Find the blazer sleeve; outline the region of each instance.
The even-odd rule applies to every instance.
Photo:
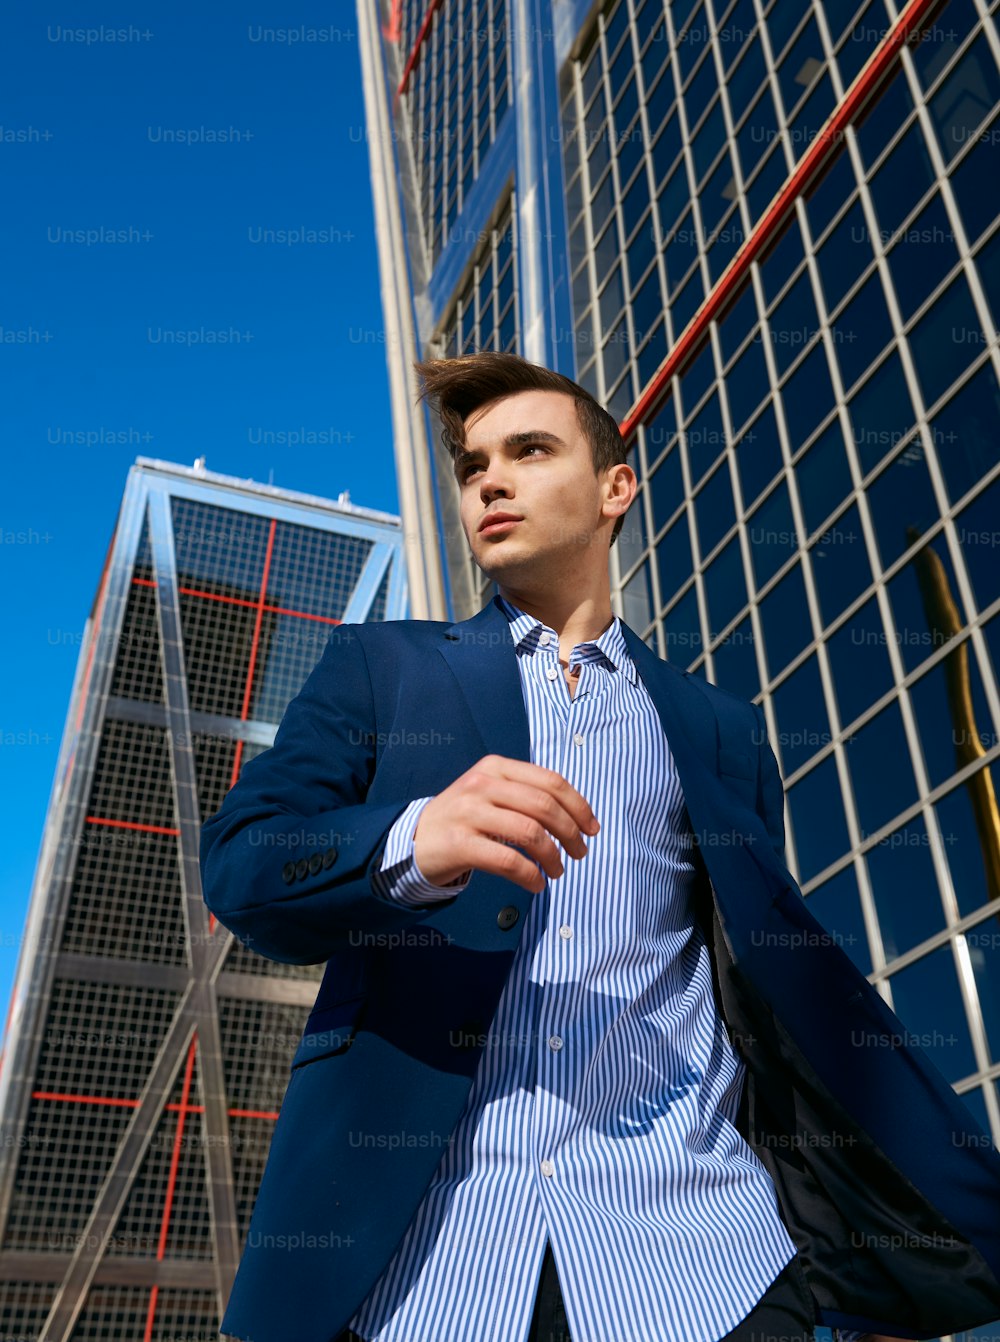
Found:
[[[296,698],[288,705],[271,748],[247,763],[218,811],[202,826],[200,857],[204,901],[217,918],[255,952],[276,961],[297,964],[323,963],[339,950],[360,940],[403,930],[453,901],[456,896],[421,907],[408,907],[384,897],[373,878],[380,868],[389,831],[412,798],[369,804],[365,801],[376,768],[376,713],[363,641],[349,624],[334,627],[322,655]]]

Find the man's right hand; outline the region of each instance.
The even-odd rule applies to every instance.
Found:
[[[507,878],[535,894],[545,886],[545,873],[554,878],[563,874],[563,864],[554,838],[570,856],[580,859],[588,850],[582,834],[596,835],[600,826],[585,798],[555,771],[531,763],[488,754],[424,806],[414,836],[414,859],[429,882],[443,886],[475,868]]]

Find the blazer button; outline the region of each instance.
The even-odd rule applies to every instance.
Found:
[[[286,862],[282,869],[282,878],[286,884],[292,883],[296,877],[296,866],[294,862]]]
[[[295,867],[297,879],[301,881],[308,875],[309,869],[309,863],[307,859],[301,858],[297,863]]]
[[[319,853],[315,853],[310,856],[308,864],[309,871],[312,875],[316,875],[322,868],[323,862],[323,856]]]
[[[498,915],[497,920],[498,927],[502,930],[508,930],[514,926],[518,920],[519,916],[519,911],[516,906],[505,906]]]
[[[325,851],[323,855],[322,862],[323,868],[327,870],[333,866],[337,858],[338,851],[334,846]]]

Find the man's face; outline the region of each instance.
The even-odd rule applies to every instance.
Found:
[[[512,394],[475,411],[465,422],[466,442],[455,463],[463,527],[476,563],[489,576],[499,581],[549,564],[600,552],[600,559],[606,567],[610,542],[610,526],[597,535],[608,487],[609,474],[595,475],[590,444],[580,428],[572,395],[562,392],[533,390]],[[480,529],[482,523],[500,512],[522,519],[510,525]]]

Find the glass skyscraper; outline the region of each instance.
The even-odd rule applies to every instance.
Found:
[[[143,458],[132,469],[81,648],[13,994],[0,1089],[0,1337],[68,1342],[213,1341],[235,1273],[296,1044],[314,999],[323,966],[290,966],[263,958],[217,923],[202,900],[199,865],[200,823],[217,810],[244,763],[270,746],[286,705],[319,659],[332,625],[403,617],[407,600],[398,517],[336,502]]]
[[[396,212],[381,258],[408,282],[386,306],[390,367],[413,347],[421,357],[509,349],[577,379],[615,414],[641,486],[611,557],[613,606],[659,655],[763,706],[787,791],[788,859],[812,911],[875,984],[994,1139],[1000,1142],[1000,691],[1000,344],[1000,46],[994,2],[849,0],[357,0],[368,113],[393,131],[371,150],[375,188]],[[425,432],[430,484],[402,516],[440,548],[451,617],[473,614],[493,590],[468,558],[449,459],[433,423]]]

